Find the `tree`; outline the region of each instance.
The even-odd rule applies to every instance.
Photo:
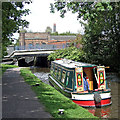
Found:
[[[120,55],[119,57],[120,49],[120,44],[119,40],[120,36],[120,29],[119,31],[120,25],[120,2],[87,2],[61,2],[57,1],[53,4],[51,4],[51,12],[55,13],[55,9],[58,11],[60,11],[60,15],[62,18],[67,11],[68,10],[73,12],[71,13],[78,13],[77,19],[82,18],[87,21],[87,24],[83,23],[85,22],[80,21],[85,27],[85,34],[82,41],[83,41],[83,49],[86,53],[86,59],[88,62],[95,63],[101,63],[103,64],[113,66],[111,67],[117,69],[119,68],[120,70],[120,63],[119,65]]]
[[[120,3],[110,3],[111,8],[112,8],[111,10],[107,10],[107,9],[101,12],[102,11],[98,11],[96,16],[94,20],[93,18],[86,27],[85,32],[86,33],[83,40],[84,44],[84,50],[85,50],[87,54],[87,59],[88,57],[89,61],[99,63],[106,65],[110,65],[112,68],[113,69],[118,71],[120,70],[120,66],[119,62],[120,58],[119,54],[120,50],[120,44],[119,40],[120,36],[120,29],[119,31],[120,23],[120,12],[119,14],[120,7]]]
[[[19,28],[21,25],[24,29],[24,27],[28,27],[29,22],[26,22],[28,21],[22,19],[22,16],[24,16],[28,15],[30,11],[27,9],[23,10],[24,4],[23,2],[2,2],[2,49],[3,47],[2,51],[3,56],[6,55],[6,47],[10,44],[11,44],[13,33],[18,32],[19,32]],[[27,2],[28,5],[31,2]]]
[[[72,45],[73,44],[78,48],[82,48],[82,35],[81,34],[77,34],[76,37],[76,39],[72,41]]]
[[[76,36],[76,33],[72,33],[69,31],[68,33],[67,31],[62,33],[54,32],[56,33],[51,33],[51,35],[64,35],[67,36],[65,35],[72,36]]]
[[[45,31],[46,32],[50,34],[52,31],[52,29],[48,26]]]

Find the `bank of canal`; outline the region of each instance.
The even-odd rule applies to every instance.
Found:
[[[118,104],[118,98],[120,97],[120,93],[118,92],[120,88],[120,76],[117,75],[119,74],[113,73],[108,73],[107,76],[108,87],[111,89],[112,99],[112,105],[104,107],[98,108],[85,108],[95,116],[102,118],[119,118],[119,114],[120,104]],[[48,68],[41,68],[35,67],[37,68],[32,67],[34,68],[31,67],[31,70],[34,74],[36,76],[45,83],[48,84],[49,84],[48,79],[48,75],[50,71],[50,69]]]
[[[70,119],[75,118],[90,118],[88,119],[99,118],[95,116],[88,112],[89,111],[85,109],[81,107],[80,107],[71,100],[70,99],[66,97],[51,86],[47,84],[46,84],[39,79],[34,75],[33,74],[29,69],[30,68],[24,68],[19,71],[21,71],[21,75],[22,75],[26,83],[28,83],[31,87],[31,88],[35,93],[37,97],[40,102],[41,103],[45,106],[45,110],[51,114],[53,118],[72,118]],[[63,109],[64,110],[64,114],[61,115],[59,112],[59,109]]]

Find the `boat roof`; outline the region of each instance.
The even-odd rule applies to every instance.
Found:
[[[59,59],[61,60],[56,60],[52,62],[55,63],[68,68],[72,68],[83,67],[94,67],[98,65],[86,63],[73,61],[68,59]]]

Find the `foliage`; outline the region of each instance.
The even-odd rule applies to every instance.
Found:
[[[108,2],[105,2],[101,3],[96,1],[94,2],[85,2],[87,1],[78,2],[68,1],[62,0],[62,2],[61,2],[58,0],[56,0],[53,5],[51,2],[50,6],[51,4],[51,13],[55,13],[55,9],[56,10],[60,12],[60,16],[63,17],[64,17],[65,13],[68,11],[72,11],[72,13],[78,13],[78,14],[77,18],[80,19],[78,18],[83,18],[83,20],[88,20],[92,18],[93,20],[95,16],[98,16],[97,12],[101,12],[107,10],[112,10],[112,7],[110,6],[110,2],[106,1]]]
[[[32,89],[36,94],[38,98],[44,105],[47,111],[55,118],[67,118],[65,119],[70,118],[98,118],[94,116],[90,113],[86,109],[81,107],[74,103],[70,99],[66,97],[62,94],[56,90],[56,89],[49,85],[44,83],[34,75],[32,74],[30,70],[23,68],[19,71],[21,71],[21,74],[24,78],[26,82],[30,85],[31,85]],[[59,115],[58,112],[59,112],[58,110],[60,109],[64,109],[64,113],[63,115]],[[39,83],[39,86],[35,86],[36,83]]]
[[[99,12],[97,12],[98,16],[97,16],[92,20],[88,20],[90,21],[88,25],[86,25],[85,33],[86,33],[83,40],[84,45],[84,50],[87,54],[88,61],[96,63],[100,63],[102,64],[111,66],[111,68],[118,71],[120,68],[120,63],[119,65],[120,55],[119,57],[120,48],[119,50],[120,44],[119,37],[120,37],[119,33],[120,33],[119,29],[120,27],[120,12],[119,14],[120,7],[120,3],[110,3],[112,10],[105,11]]]
[[[82,48],[82,37],[84,37],[80,34],[77,34],[76,37],[76,39],[71,41],[71,43],[69,44],[73,45],[78,48]]]
[[[2,55],[6,56],[7,54],[8,56],[6,45],[5,47],[2,43]]]
[[[68,32],[61,33],[55,32],[56,33],[51,33],[51,35],[77,35],[75,33],[71,33],[70,31]]]
[[[15,68],[19,66],[13,65],[2,64],[0,65],[2,68],[2,73],[3,73],[7,70],[5,69],[11,68]]]
[[[19,39],[20,38],[16,39],[16,43],[15,46],[19,46]]]
[[[59,35],[59,33],[57,32],[53,32],[55,33],[51,33],[50,35]]]
[[[58,35],[77,35],[75,33],[71,33],[70,31],[68,32],[61,33]]]
[[[52,28],[51,28],[48,26],[45,31],[45,32],[50,33],[52,32]]]
[[[120,68],[120,63],[119,65],[120,57],[119,55],[120,51],[120,39],[119,41],[120,35],[120,29],[119,31],[120,25],[120,2],[96,2],[98,1],[92,2],[70,2],[72,1],[67,2],[63,0],[62,2],[58,2],[60,1],[58,0],[53,4],[51,4],[51,12],[53,13],[56,11],[54,10],[60,11],[60,16],[64,18],[64,14],[68,11],[72,11],[72,13],[78,13],[78,17],[77,15],[78,20],[81,20],[78,18],[83,18],[83,20],[87,21],[87,24],[83,23],[85,22],[80,21],[81,24],[85,26],[85,34],[82,41],[83,43],[83,49],[87,56],[87,58],[86,56],[88,62],[102,64],[111,66],[114,71],[116,68],[117,72]]]
[[[75,48],[77,47],[69,47],[64,49],[58,50],[57,50],[53,53],[52,53],[48,56],[48,60],[52,60],[51,61],[56,59],[57,58],[65,58],[77,61],[84,61],[85,63],[85,58],[86,60],[85,55],[85,53],[80,49]]]
[[[29,14],[29,10],[27,9],[25,9],[23,10],[24,5],[23,2],[2,2],[2,42],[3,47],[2,52],[3,50],[3,56],[5,51],[5,49],[4,48],[10,44],[11,44],[13,33],[18,32],[19,32],[19,27],[22,26],[23,28],[28,26],[28,22],[27,21],[22,19],[22,16],[25,16]]]

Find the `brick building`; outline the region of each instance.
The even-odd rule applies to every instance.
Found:
[[[49,39],[50,41],[50,35],[47,33],[38,33],[40,32],[29,33],[21,32],[19,35],[19,40],[20,46],[35,46],[43,44],[47,44],[48,42]]]
[[[19,42],[20,46],[25,46],[31,48],[29,47],[35,46],[36,46],[36,47],[41,45],[44,44],[64,44],[69,43],[72,41],[70,40],[75,40],[76,38],[75,34],[74,36],[72,35],[66,36],[68,35],[51,35],[47,33],[43,32],[33,32],[35,33],[31,32],[20,32],[19,37]]]

